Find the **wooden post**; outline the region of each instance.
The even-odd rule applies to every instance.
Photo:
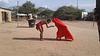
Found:
[[[99,42],[100,40],[100,0],[96,0],[96,4],[95,13],[97,23],[99,36]]]
[[[0,10],[0,23],[2,23],[2,12]]]

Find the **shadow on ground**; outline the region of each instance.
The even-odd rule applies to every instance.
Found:
[[[17,28],[31,28],[28,26],[17,26]]]
[[[40,38],[13,38],[13,40],[33,40],[40,41]],[[54,41],[68,41],[64,39],[60,40],[57,40],[54,38],[43,38],[43,40]]]

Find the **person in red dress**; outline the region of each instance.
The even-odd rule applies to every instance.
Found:
[[[54,22],[56,27],[57,27],[58,31],[57,30],[57,35],[56,39],[59,40],[61,40],[62,37],[65,37],[66,40],[70,41],[74,40],[74,38],[70,32],[67,26],[58,18],[54,18],[52,21]]]
[[[49,19],[48,19],[44,21],[42,20],[38,23],[36,25],[36,29],[40,31],[40,40],[43,40],[43,33],[44,29],[43,31],[43,25],[46,25],[47,28],[49,28],[51,27],[47,25],[52,21]]]

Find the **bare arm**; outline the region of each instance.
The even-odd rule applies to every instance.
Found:
[[[54,27],[53,25],[49,26],[48,25],[46,22],[46,26],[47,28]]]
[[[47,28],[49,28],[48,24],[46,23],[45,23]]]

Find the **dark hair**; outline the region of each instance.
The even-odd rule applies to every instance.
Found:
[[[51,19],[47,19],[47,23],[50,23],[51,21]]]

